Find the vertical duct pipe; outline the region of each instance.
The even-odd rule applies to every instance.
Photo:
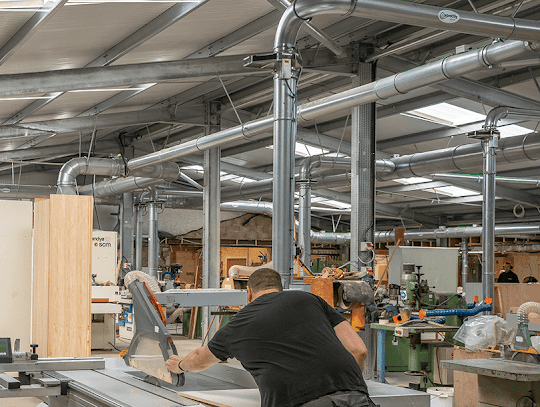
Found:
[[[144,207],[140,202],[136,208],[136,225],[135,248],[135,261],[134,270],[142,270],[142,258],[143,236],[143,221]]]
[[[204,152],[204,171],[203,204],[204,219],[203,230],[203,288],[220,288],[220,283],[221,268],[220,259],[220,206],[221,198],[220,175],[220,166],[221,152],[219,147],[215,147]],[[218,102],[208,102],[206,105],[206,135],[220,131],[220,116],[221,104]],[[219,327],[217,323],[211,324],[210,307],[204,307],[202,317],[202,330],[205,334],[208,330],[207,340],[209,341],[217,331]]]
[[[148,241],[148,275],[158,278],[157,274],[159,261],[159,249],[158,226],[158,213],[157,192],[156,188],[152,188],[150,201],[148,205],[149,230]]]
[[[494,299],[494,285],[495,277],[494,264],[495,260],[494,255],[495,233],[495,192],[496,160],[496,152],[498,139],[498,135],[491,131],[490,136],[482,139],[483,157],[483,202],[482,225],[482,272],[483,276],[482,281],[483,297]]]
[[[356,270],[360,270],[361,266],[373,267],[373,256],[371,251],[361,251],[360,242],[374,242],[375,218],[375,103],[359,106],[352,109],[351,138],[352,155],[351,176],[351,239],[350,258],[352,267],[356,266]],[[375,80],[375,65],[368,63],[358,63],[358,75],[353,80],[355,86],[367,85]],[[370,378],[374,372],[366,372]],[[374,358],[374,352],[367,352],[371,354]],[[365,366],[372,366],[370,362]]]
[[[121,254],[122,258],[121,263],[125,262],[131,264],[133,263],[133,249],[134,245],[133,222],[134,211],[133,200],[133,192],[128,192],[123,194],[122,199],[121,224]]]
[[[294,246],[293,242],[294,196],[294,184],[296,124],[296,92],[298,76],[298,71],[294,65],[295,58],[294,49],[285,44],[281,44],[273,51],[280,55],[276,64],[274,76],[274,112],[273,135],[273,205],[274,215],[272,219],[272,254],[273,266],[281,276],[284,289],[288,288],[293,276],[293,254]]]
[[[302,250],[300,258],[304,265],[311,270],[311,180],[310,180],[300,182],[299,191],[299,221],[298,244]]]
[[[466,287],[468,276],[468,271],[469,267],[468,262],[468,238],[463,237],[462,240],[461,248],[462,252],[462,293],[463,297],[465,297],[466,291]]]

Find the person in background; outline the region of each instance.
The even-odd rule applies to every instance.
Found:
[[[236,358],[253,377],[259,388],[262,407],[376,407],[368,395],[368,389],[361,373],[368,353],[362,340],[346,320],[320,297],[306,292],[289,290],[283,291],[280,275],[272,269],[262,268],[255,271],[248,279],[248,304],[232,318],[230,322],[219,330],[207,345],[193,351],[183,359],[173,355],[166,363],[167,368],[174,373],[203,370],[220,361],[225,361],[229,358]]]
[[[533,276],[527,276],[529,277],[525,277],[525,280],[524,278],[523,283],[538,283],[538,280]]]
[[[519,283],[519,279],[517,275],[512,271],[513,267],[510,262],[506,262],[501,273],[500,274],[497,280],[498,283]]]

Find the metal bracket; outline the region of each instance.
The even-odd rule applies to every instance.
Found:
[[[285,60],[291,60],[291,69],[301,69],[302,65],[302,59],[299,54],[291,53],[277,52],[279,53],[256,54],[245,57],[243,61],[244,67],[262,69],[275,69],[276,63],[281,62]]]

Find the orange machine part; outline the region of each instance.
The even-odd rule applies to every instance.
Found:
[[[365,308],[362,303],[358,302],[352,302],[352,313],[351,324],[353,328],[356,332],[360,332],[364,330],[366,324],[365,313]]]
[[[311,284],[311,293],[319,296],[325,300],[331,307],[335,307],[333,282],[335,280],[332,278],[315,278],[307,277],[309,278],[304,278],[304,282]]]
[[[163,310],[160,304],[152,291],[146,282],[144,284],[147,290],[150,295],[150,300],[152,304],[156,310],[161,319],[164,324],[166,324],[166,318],[164,314]]]

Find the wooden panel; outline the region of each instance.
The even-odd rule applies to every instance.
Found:
[[[13,201],[1,200],[0,205],[0,263],[0,308],[1,312],[0,321],[0,337],[12,337],[12,344],[16,338],[21,338],[21,350],[29,350],[31,322],[31,284],[32,262],[32,202]]]
[[[467,373],[458,371],[454,371],[454,407],[464,407],[477,406],[479,405],[478,382],[478,375],[471,373]],[[488,359],[499,355],[494,353],[485,351],[471,352],[459,347],[455,347],[452,357],[453,360],[476,359]]]
[[[48,357],[76,356],[90,356],[91,293],[92,235],[92,197],[82,196],[52,195],[50,202],[50,263],[49,286],[49,318]]]
[[[34,207],[34,240],[33,269],[33,300],[32,323],[32,342],[39,344],[38,354],[44,356],[48,355],[48,329],[49,275],[49,210],[50,204],[49,200],[40,200],[35,202]]]
[[[495,285],[495,296],[494,300],[495,308],[495,313],[504,318],[514,307],[518,307],[522,304],[529,301],[537,301],[540,297],[540,284],[503,283]]]

